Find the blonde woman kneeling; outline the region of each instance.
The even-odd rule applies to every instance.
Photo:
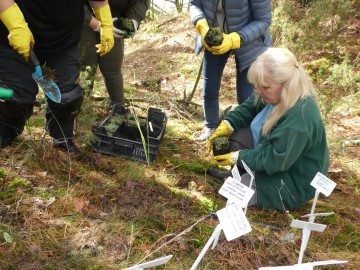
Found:
[[[252,63],[248,72],[248,79],[255,87],[255,93],[243,103],[227,114],[222,122],[208,141],[210,148],[215,137],[228,136],[231,142],[230,153],[213,157],[219,165],[236,165],[241,169],[243,160],[255,173],[255,179],[254,184],[255,194],[250,204],[261,208],[276,209],[285,211],[301,207],[314,196],[315,190],[310,183],[318,171],[327,175],[329,164],[329,158],[325,132],[316,98],[316,94],[311,80],[292,53],[287,48],[269,48]]]

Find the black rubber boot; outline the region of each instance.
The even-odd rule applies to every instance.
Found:
[[[214,177],[220,179],[220,180],[224,180],[228,177],[233,175],[232,174],[231,171],[226,171],[214,168],[210,168],[207,170],[207,174]]]
[[[15,138],[11,137],[13,138],[8,137],[0,136],[0,149],[3,149],[11,145],[11,144]]]
[[[53,145],[54,147],[66,152],[77,154],[78,154],[80,153],[80,149],[77,147],[73,141],[69,139],[63,142],[59,143]]]

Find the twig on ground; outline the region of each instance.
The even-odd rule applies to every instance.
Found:
[[[169,244],[183,235],[184,235],[192,230],[196,225],[204,220],[209,217],[210,217],[210,215],[206,215],[197,221],[192,225],[174,237],[157,248],[153,251],[149,253],[138,262],[138,264],[146,259],[156,252]],[[162,237],[151,246],[150,249],[154,247],[159,241],[165,237],[169,236],[170,235],[166,235]]]

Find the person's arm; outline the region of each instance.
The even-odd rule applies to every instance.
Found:
[[[0,19],[8,30],[9,32],[8,38],[10,46],[20,54],[25,60],[29,59],[30,50],[34,45],[34,39],[32,34],[18,5],[12,0],[2,0],[0,3]]]
[[[240,151],[237,163],[242,168],[241,159],[254,171],[264,171],[270,175],[277,172],[287,171],[292,166],[296,163],[299,159],[315,142],[313,141],[314,135],[317,131],[316,128],[321,120],[320,114],[314,101],[306,100],[300,102],[288,111],[270,133],[264,140],[260,140],[258,145],[253,149],[248,149]]]
[[[89,0],[89,2],[92,8],[97,9],[105,6],[108,5],[108,0],[97,0],[99,1],[93,0]]]
[[[249,2],[252,21],[247,25],[242,28],[239,32],[241,39],[241,43],[246,43],[251,42],[261,36],[266,34],[269,29],[271,22],[272,18],[271,11],[271,0],[250,0]]]
[[[4,0],[0,1],[0,14],[10,7],[15,3],[14,0]]]
[[[128,9],[126,11],[126,18],[128,18],[135,21],[134,25],[136,28],[137,31],[141,22],[145,17],[146,13],[149,8],[149,0],[134,0],[130,1]]]
[[[190,17],[192,22],[196,27],[197,22],[202,19],[206,18],[205,13],[204,13],[202,5],[201,0],[190,0]]]
[[[236,131],[240,129],[241,128],[245,128],[249,127],[252,121],[255,117],[262,109],[265,105],[260,103],[256,104],[257,105],[254,104],[255,94],[253,93],[250,97],[246,99],[243,103],[237,106],[227,114],[224,118],[224,120],[227,120],[234,129]]]
[[[100,41],[101,43],[96,45],[97,49],[98,47],[97,53],[99,53],[101,57],[102,56],[106,54],[111,50],[114,45],[113,25],[113,21],[110,9],[108,2],[108,0],[103,0],[105,1],[89,1],[94,11],[95,16],[97,20],[101,23],[100,28]]]

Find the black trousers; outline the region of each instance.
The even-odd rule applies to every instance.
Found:
[[[101,57],[96,52],[95,45],[100,43],[100,37],[98,32],[94,32],[91,28],[84,24],[82,31],[82,36],[80,44],[81,52],[81,62],[82,70],[86,70],[86,75],[87,86],[85,90],[90,94],[93,89],[95,75],[98,65],[104,78],[105,85],[111,101],[112,105],[117,104],[125,105],[123,78],[121,69],[124,55],[124,40],[121,38],[114,38],[114,46],[109,53]]]
[[[30,62],[25,61],[23,57],[18,54],[17,51],[8,46],[0,45],[0,84],[15,91],[12,99],[0,102],[0,136],[4,136],[13,138],[22,133],[26,120],[31,116],[38,91],[38,87],[31,74],[36,70]],[[80,69],[80,60],[79,49],[78,46],[51,54],[41,53],[36,53],[41,65],[45,65],[53,70],[56,82],[59,87],[62,94],[62,100],[61,104],[57,104],[48,99],[46,111],[47,126],[50,134],[53,138],[71,138],[73,135],[73,130],[74,120],[80,109],[83,97],[83,92],[77,83]]]

